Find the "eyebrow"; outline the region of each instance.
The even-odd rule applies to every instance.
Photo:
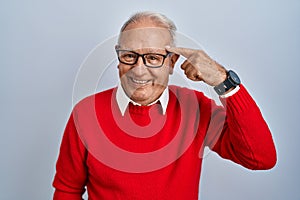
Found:
[[[132,51],[138,53],[136,50],[140,50],[147,51],[144,53],[156,53],[163,54],[168,53],[165,49],[159,48],[150,48],[136,49],[135,50],[128,48],[124,48],[124,50]]]

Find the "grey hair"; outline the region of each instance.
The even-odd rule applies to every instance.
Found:
[[[171,38],[171,44],[174,45],[175,43],[175,37],[177,28],[173,21],[168,18],[164,15],[160,13],[148,11],[144,11],[142,12],[138,12],[134,14],[125,22],[121,28],[120,32],[121,34],[124,30],[125,32],[126,27],[131,24],[140,22],[146,19],[150,19],[153,22],[162,27],[167,29],[169,31]]]

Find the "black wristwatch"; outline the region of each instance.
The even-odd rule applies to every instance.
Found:
[[[218,95],[222,95],[226,92],[232,88],[234,88],[239,85],[240,85],[241,82],[238,76],[234,71],[230,70],[228,71],[227,72],[227,76],[226,80],[222,83],[214,87],[214,89],[217,93]]]

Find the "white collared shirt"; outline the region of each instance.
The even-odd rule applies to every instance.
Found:
[[[128,97],[125,92],[123,88],[119,82],[116,93],[116,99],[117,103],[123,117],[129,103],[131,103],[134,105],[142,106],[141,105],[141,104],[135,102]],[[161,107],[162,105],[163,114],[167,113],[166,112],[167,107],[169,99],[169,91],[168,87],[166,87],[161,96],[155,101],[148,105],[149,106],[154,104],[160,101]],[[229,97],[233,95],[238,91],[240,87],[238,85],[236,88],[224,95],[219,96],[222,98],[226,98]]]
[[[134,105],[142,106],[141,105],[141,104],[135,102],[128,97],[125,92],[123,88],[119,82],[116,93],[116,99],[117,103],[123,117],[129,103],[131,103]],[[162,107],[163,114],[167,113],[166,112],[167,107],[169,99],[169,90],[167,86],[159,98],[155,101],[148,105],[149,106],[154,104],[158,102],[159,101]]]

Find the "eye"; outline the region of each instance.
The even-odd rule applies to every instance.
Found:
[[[149,60],[155,61],[160,59],[158,55],[153,55],[155,54],[151,55],[148,55],[147,58]]]
[[[121,54],[121,59],[128,61],[135,60],[136,58],[136,54],[130,52],[126,52],[126,53]]]
[[[158,54],[147,54],[145,58],[146,58],[147,64],[152,65],[161,65],[161,64],[163,60],[163,56],[162,56]]]

